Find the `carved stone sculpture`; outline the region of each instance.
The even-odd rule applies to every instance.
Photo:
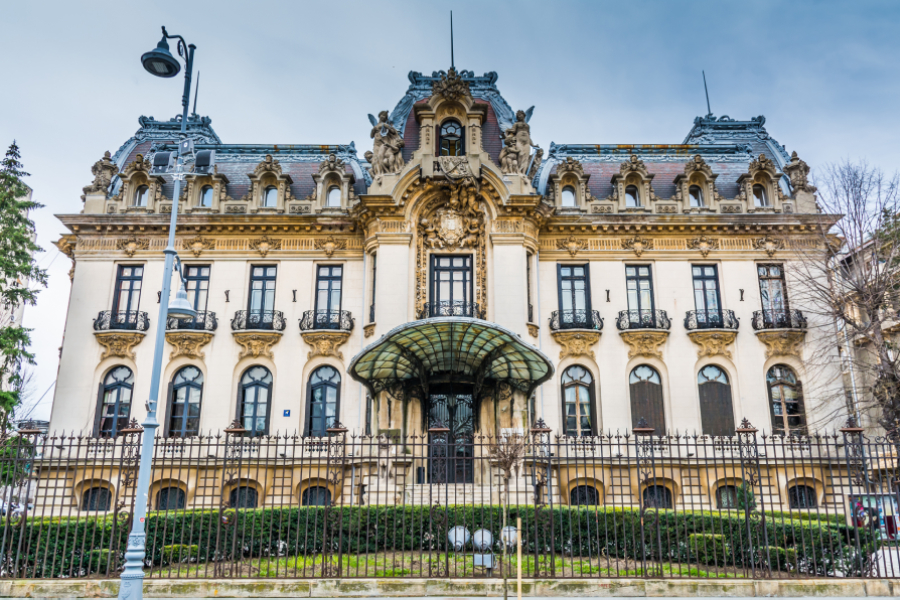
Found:
[[[803,343],[806,333],[804,330],[764,330],[756,332],[757,337],[766,347],[766,359],[776,356],[793,356],[800,357]]]
[[[185,331],[174,331],[166,332],[165,336],[167,342],[173,346],[173,350],[170,354],[170,360],[174,359],[180,356],[184,356],[201,360],[205,358],[202,348],[212,340],[213,334],[208,332],[184,330]]]
[[[458,73],[452,66],[446,74],[442,74],[440,78],[432,83],[432,95],[442,97],[452,101],[458,101],[471,96],[469,85]]]
[[[773,238],[767,235],[766,237],[755,239],[754,244],[757,249],[765,251],[769,257],[772,257],[775,253],[777,251],[784,248],[785,244],[784,240],[780,238]]]
[[[599,341],[601,332],[575,331],[562,331],[554,331],[550,334],[562,347],[559,357],[561,360],[568,357],[585,356],[594,359],[595,357],[592,347]]]
[[[528,123],[533,107],[527,111],[516,111],[516,122],[505,133],[505,146],[500,158],[502,172],[506,174],[518,173],[526,176],[532,166],[531,155],[531,148],[541,149],[533,143],[530,134],[530,127]]]
[[[328,356],[343,360],[343,354],[339,351],[339,347],[345,343],[350,337],[350,332],[346,331],[334,331],[330,332],[314,331],[308,331],[301,334],[305,342],[312,348],[308,355],[308,360],[318,356]]]
[[[274,331],[270,332],[260,332],[234,331],[233,334],[235,340],[242,348],[238,359],[249,357],[258,358],[260,357],[273,358],[272,347],[275,344],[281,339],[282,333]]]
[[[393,479],[392,464],[393,463],[392,450],[394,446],[384,434],[378,435],[378,448],[377,475],[379,479],[386,482],[390,479]]]
[[[557,248],[567,250],[572,257],[575,257],[578,252],[585,249],[587,246],[587,240],[582,238],[576,238],[572,236],[567,237],[569,238],[557,240]]]
[[[123,250],[128,256],[130,258],[139,250],[149,250],[149,239],[145,238],[136,238],[134,235],[129,238],[118,240],[116,246],[117,250]]]
[[[715,238],[710,238],[706,236],[701,236],[701,237],[688,240],[688,248],[699,250],[702,256],[706,258],[711,250],[718,250],[720,246],[719,240]]]
[[[728,359],[732,358],[731,352],[726,348],[735,342],[737,331],[707,331],[699,330],[688,332],[688,336],[693,342],[699,346],[698,353],[698,358],[720,355]]]
[[[108,189],[112,179],[119,171],[117,165],[111,161],[111,155],[109,151],[106,151],[101,159],[94,164],[91,169],[94,178],[91,184],[83,188],[84,194],[99,193],[105,193]]]
[[[336,172],[342,174],[345,172],[345,162],[334,154],[330,154],[326,160],[319,164],[319,174],[324,174],[330,172]]]
[[[634,237],[622,240],[622,248],[628,250],[632,250],[636,256],[640,257],[644,250],[653,250],[653,239],[643,238],[639,236],[634,236]]]
[[[796,190],[811,193],[815,193],[818,189],[808,183],[808,176],[810,169],[807,163],[799,158],[797,152],[793,151],[791,157],[791,162],[784,166],[784,171],[788,176],[791,182],[791,186]]]
[[[340,239],[341,240],[335,239],[332,235],[327,238],[314,240],[316,249],[322,250],[325,252],[326,256],[330,258],[336,250],[341,250],[346,249],[347,244],[346,240]]]
[[[187,239],[182,241],[182,247],[187,250],[191,251],[195,257],[199,257],[204,250],[211,250],[215,249],[215,241],[198,235],[196,238]]]
[[[620,336],[630,347],[628,357],[630,359],[639,356],[662,359],[661,345],[665,342],[668,336],[668,331],[652,331],[631,330],[620,332]]]
[[[370,113],[369,118],[372,125],[370,136],[373,140],[373,151],[365,153],[365,158],[370,164],[370,173],[374,176],[400,172],[405,164],[402,155],[404,142],[398,131],[389,120],[389,115],[387,111],[381,111],[377,120]]]
[[[250,248],[257,251],[264,258],[270,250],[280,250],[282,247],[282,239],[273,239],[264,235],[263,237],[249,241]]]
[[[94,335],[99,344],[104,347],[104,351],[101,356],[101,360],[115,356],[134,360],[135,356],[133,350],[134,346],[141,342],[146,335],[144,332],[132,331],[96,331]]]

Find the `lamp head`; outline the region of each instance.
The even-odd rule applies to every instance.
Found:
[[[145,69],[150,73],[158,77],[169,78],[176,76],[180,71],[181,67],[180,62],[170,53],[168,44],[164,35],[156,48],[142,55],[141,61]]]
[[[167,316],[180,319],[192,319],[196,317],[196,313],[188,299],[186,291],[183,282],[182,282],[174,300],[168,306]]]

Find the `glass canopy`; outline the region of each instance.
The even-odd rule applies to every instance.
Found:
[[[348,370],[351,376],[375,392],[389,385],[410,380],[421,381],[437,374],[448,374],[469,380],[488,379],[507,382],[519,389],[529,392],[553,375],[552,362],[536,348],[522,341],[518,335],[496,324],[472,318],[447,317],[415,321],[400,326],[392,330],[376,342],[363,349],[352,361]]]

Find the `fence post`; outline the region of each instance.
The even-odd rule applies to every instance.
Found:
[[[751,491],[756,489],[761,517],[760,525],[765,551],[765,559],[761,549],[757,549],[756,556],[753,556],[753,551],[757,546],[754,542],[751,515],[754,507],[745,495],[743,496],[745,523],[747,535],[747,551],[750,555],[751,577],[757,577],[757,566],[764,568],[767,577],[771,577],[771,563],[766,523],[757,437],[757,430],[745,417],[737,429],[742,471],[749,479]]]
[[[327,480],[334,488],[335,493],[331,496],[331,501],[325,508],[325,517],[323,525],[323,538],[327,539],[328,533],[334,533],[328,531],[328,516],[331,508],[338,506],[338,499],[340,498],[341,504],[338,510],[338,521],[332,522],[331,527],[337,527],[338,531],[338,560],[336,577],[341,578],[343,574],[342,561],[342,551],[343,489],[346,435],[349,430],[336,420],[326,432],[329,437],[326,476]],[[329,576],[324,572],[325,566],[325,558],[323,554],[323,576]],[[332,474],[331,467],[332,463],[338,465]]]
[[[136,500],[134,492],[137,480],[141,446],[144,428],[133,418],[125,429],[119,431],[122,442],[122,453],[120,459],[120,472],[122,477],[121,498],[116,503],[114,509],[114,528],[124,526],[127,531],[131,531],[132,517]],[[117,545],[118,535],[114,535],[110,541],[113,547],[109,548],[114,557],[114,565],[107,565],[114,573],[118,568],[118,549]],[[147,551],[150,547],[145,536],[145,560],[150,556]],[[126,500],[130,494],[130,505],[126,507]],[[151,498],[148,491],[147,503],[151,504]],[[152,483],[152,467],[151,469],[151,485]],[[122,520],[123,508],[125,516]],[[145,534],[147,531],[145,524]],[[107,576],[111,573],[107,572]]]
[[[868,471],[866,467],[863,443],[863,428],[859,427],[852,415],[847,421],[844,427],[839,430],[843,437],[850,492],[850,502],[851,521],[853,525],[854,538],[857,548],[858,566],[862,575],[866,572],[862,563],[863,558],[858,526],[855,509],[852,500],[854,496],[854,484],[865,493],[869,491],[868,478]],[[879,569],[878,561],[876,561],[876,577]]]
[[[239,490],[240,484],[240,475],[242,452],[242,437],[249,431],[244,428],[239,420],[235,419],[231,425],[223,431],[226,435],[225,442],[225,453],[223,465],[222,499],[220,503],[220,510],[223,514],[217,525],[218,531],[223,532],[223,525],[227,525],[232,529],[231,536],[231,577],[235,572],[237,561],[235,554],[237,549],[238,511],[238,507],[231,505],[230,500],[224,499],[224,492],[230,482],[237,480],[235,489],[236,493],[236,498],[239,502],[242,496]],[[234,517],[233,522],[225,522],[224,512],[222,508],[226,506],[233,510]],[[236,468],[229,466],[233,458],[237,463]]]
[[[643,494],[640,488],[640,483],[648,483],[651,479],[655,480],[655,467],[653,459],[653,445],[652,436],[655,429],[649,426],[645,418],[641,417],[638,422],[637,426],[632,429],[635,436],[635,444],[639,482],[638,496],[639,502],[641,558],[642,576],[649,577],[647,570],[644,515],[646,508],[643,499]],[[659,535],[658,518],[657,512],[657,532]],[[657,549],[661,551],[661,542]]]

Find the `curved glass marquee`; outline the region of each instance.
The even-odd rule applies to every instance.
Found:
[[[348,369],[351,376],[373,390],[383,389],[387,385],[408,380],[420,381],[436,374],[455,374],[464,379],[490,379],[507,382],[520,390],[530,391],[553,375],[552,362],[540,351],[520,339],[518,335],[496,324],[476,319],[449,317],[415,321],[399,326],[360,352],[352,361]]]

